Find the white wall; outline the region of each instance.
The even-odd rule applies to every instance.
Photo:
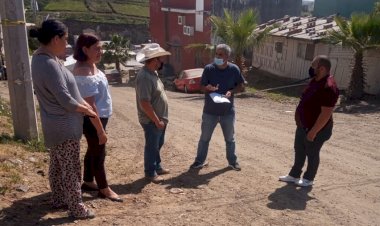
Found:
[[[253,49],[252,65],[281,77],[296,79],[302,79],[308,77],[308,72],[311,62],[310,60],[306,60],[297,56],[298,43],[302,43],[306,44],[312,42],[308,40],[289,39],[285,37],[271,36],[261,45]],[[353,59],[353,54],[352,50],[336,46],[320,43],[316,43],[314,55],[327,55],[330,59],[332,63],[331,73],[335,76],[337,84],[340,89],[347,89],[351,75]],[[366,65],[367,71],[365,92],[376,95],[380,93],[380,51],[373,50],[364,54],[364,61]],[[275,42],[283,42],[283,48],[282,53],[277,53],[275,50]]]
[[[195,30],[201,32],[203,32],[204,28],[203,24],[204,22],[204,15],[203,17],[204,11],[204,0],[196,0],[196,6],[195,19],[196,17],[195,26]]]
[[[290,39],[283,37],[270,36],[266,42],[253,50],[253,56],[252,65],[261,69],[282,77],[297,79],[302,79],[307,77],[308,70],[311,62],[307,60],[297,57],[298,40]],[[282,53],[276,52],[275,47],[275,42],[279,42],[283,43]],[[312,42],[300,41],[306,44]]]
[[[365,90],[369,93],[379,95],[380,93],[380,50],[372,50],[367,52],[364,56],[365,62],[367,69],[367,75],[366,80],[367,86]]]

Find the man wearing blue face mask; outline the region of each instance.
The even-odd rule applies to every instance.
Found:
[[[203,92],[205,93],[205,99],[202,117],[201,134],[198,145],[197,154],[194,163],[189,167],[193,169],[201,168],[207,165],[206,159],[209,145],[213,132],[218,122],[221,126],[226,144],[226,154],[229,166],[233,169],[238,171],[241,170],[236,158],[235,149],[234,126],[235,120],[234,93],[240,92],[244,91],[244,79],[240,72],[239,68],[234,64],[227,61],[231,53],[231,48],[225,44],[219,44],[216,48],[214,62],[206,66],[202,75],[201,83]],[[216,101],[215,96],[222,97],[223,101]]]

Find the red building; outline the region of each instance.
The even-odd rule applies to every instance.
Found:
[[[164,74],[171,75],[185,69],[198,67],[202,67],[211,61],[209,54],[205,53],[201,54],[194,50],[185,49],[186,45],[197,43],[210,44],[214,44],[215,40],[211,33],[211,25],[209,21],[210,15],[223,16],[223,9],[226,8],[235,12],[239,12],[248,8],[255,8],[259,13],[261,21],[267,21],[271,19],[281,18],[285,15],[299,16],[302,5],[302,0],[247,0],[243,1],[239,0],[150,0],[150,30],[152,42],[156,42],[173,54],[168,59],[166,66],[170,65],[173,70]]]
[[[208,59],[204,56],[199,56],[193,49],[185,49],[186,45],[197,43],[211,43],[211,25],[208,19],[211,13],[212,0],[150,0],[150,30],[152,41],[158,43],[164,48],[172,53],[167,62],[169,64],[173,67],[173,73],[177,73],[182,70],[198,67],[203,67]]]

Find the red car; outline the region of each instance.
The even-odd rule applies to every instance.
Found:
[[[176,89],[182,91],[186,93],[191,92],[199,92],[201,88],[201,79],[203,72],[204,68],[195,68],[197,69],[193,69],[183,70],[174,81],[174,82]]]

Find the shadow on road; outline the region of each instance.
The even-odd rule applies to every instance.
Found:
[[[4,226],[33,225],[59,225],[74,222],[74,219],[65,214],[66,217],[54,218],[50,218],[44,219],[43,217],[52,212],[57,211],[65,211],[67,210],[60,209],[56,210],[52,209],[50,201],[51,193],[45,193],[35,196],[15,201],[10,207],[2,209],[0,212],[0,225]]]
[[[277,188],[273,193],[268,196],[268,200],[270,201],[267,205],[270,209],[283,210],[287,209],[296,210],[305,210],[307,205],[308,201],[316,198],[314,198],[308,195],[308,194],[312,189],[312,187],[298,187],[293,184],[289,183],[284,186],[280,188]]]
[[[204,174],[199,174],[200,169],[190,169],[187,171],[177,176],[164,181],[160,184],[167,185],[166,189],[177,188],[197,188],[202,185],[207,185],[211,180],[211,179],[224,173],[232,169],[228,168],[230,167],[225,167],[225,168]]]
[[[128,184],[122,184],[110,185],[110,186],[116,193],[121,195],[128,194],[137,194],[141,193],[141,192],[146,185],[150,183],[145,177],[141,178]]]
[[[199,174],[200,169],[191,169],[175,177],[165,180],[159,184],[164,185],[169,185],[165,188],[169,189],[174,188],[197,188],[201,185],[206,185],[210,182],[212,178],[222,174],[231,169],[227,167],[226,168],[220,169],[209,173],[203,174]],[[110,186],[115,192],[121,195],[128,194],[139,194],[143,189],[146,185],[151,182],[144,178],[141,178],[128,184],[119,184]]]

